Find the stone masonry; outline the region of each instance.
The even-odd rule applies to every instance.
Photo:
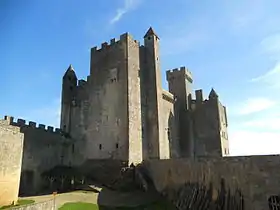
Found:
[[[110,44],[106,42],[102,43],[101,48],[95,47],[91,48],[90,74],[86,80],[78,80],[72,64],[67,70],[63,78],[62,93],[61,124],[61,129],[69,134],[72,138],[77,140],[75,145],[77,154],[76,164],[80,164],[89,159],[113,159],[133,163],[137,163],[147,159],[168,159],[172,157],[215,156],[228,155],[227,130],[227,123],[221,120],[226,119],[225,107],[220,103],[217,93],[212,89],[208,100],[204,100],[201,89],[193,100],[191,85],[193,81],[191,73],[184,67],[167,72],[167,78],[169,85],[169,92],[162,89],[160,59],[160,39],[151,27],[144,36],[144,46],[127,33],[120,36],[119,40],[111,39]]]
[[[15,127],[8,124],[7,121],[0,121],[0,206],[4,205],[8,205],[12,203],[16,203],[18,198],[20,177],[22,164],[23,142],[23,135],[18,127]]]

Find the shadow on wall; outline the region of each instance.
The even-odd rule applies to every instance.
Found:
[[[89,160],[84,162],[85,163],[78,167],[72,167],[63,165],[59,165],[52,168],[40,174],[40,177],[35,177],[35,171],[22,171],[21,175],[20,192],[20,196],[25,196],[46,195],[51,193],[55,191],[60,192],[66,192],[78,189],[85,185],[93,184],[97,183],[108,187],[116,185],[117,181],[120,177],[121,168],[127,164],[120,161],[108,160]]]
[[[56,166],[46,171],[41,174],[40,181],[36,183],[39,186],[35,186],[34,173],[33,171],[24,171],[21,173],[20,196],[27,196],[46,195],[50,194],[55,191],[60,192],[66,192],[74,190],[85,183],[89,178],[87,174],[83,174],[81,170],[78,168],[60,165],[61,166]]]
[[[170,158],[176,157],[177,155],[176,153],[177,149],[176,138],[176,134],[174,120],[175,120],[174,116],[172,112],[169,113],[168,122],[168,130],[167,132],[169,144],[170,152]]]
[[[209,187],[198,183],[186,183],[182,186],[176,189],[167,189],[163,191],[163,194],[166,195],[169,200],[171,200],[174,205],[180,210],[190,209],[191,210],[205,209],[214,210],[244,210],[244,201],[243,196],[240,190],[231,191],[230,189],[225,189],[225,182],[222,178],[220,190],[217,193],[213,188],[212,183],[209,184]]]

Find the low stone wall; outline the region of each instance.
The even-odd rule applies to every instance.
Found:
[[[54,202],[54,200],[51,200],[47,201],[38,203],[30,204],[22,206],[11,208],[13,210],[57,210],[57,208]]]
[[[269,203],[272,198],[280,195],[280,156],[272,156],[229,157],[221,158],[173,159],[167,160],[150,160],[143,163],[155,185],[156,189],[170,198],[175,199],[175,203],[181,206],[185,204],[189,204],[195,200],[209,200],[213,203],[224,203],[228,202],[228,197],[234,197],[230,201],[231,203],[233,199],[236,204],[244,206],[239,209],[252,209],[256,210],[269,209]],[[192,192],[195,199],[187,199],[188,194]],[[208,197],[204,199],[203,196]]]

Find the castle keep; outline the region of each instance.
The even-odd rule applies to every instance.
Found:
[[[160,40],[151,27],[144,36],[144,46],[127,33],[120,36],[119,40],[112,39],[110,43],[102,43],[101,48],[93,47],[91,51],[90,74],[86,80],[78,80],[75,72],[71,64],[63,78],[61,120],[61,129],[77,140],[77,148],[84,153],[76,161],[88,159],[116,159],[124,161],[138,163],[146,159],[168,159],[172,157],[211,156],[228,155],[227,125],[226,108],[220,103],[217,93],[212,89],[207,100],[203,99],[202,90],[195,91],[195,99],[192,95],[192,86],[193,79],[191,73],[184,67],[167,71],[166,76],[169,86],[169,91],[163,90],[161,82],[160,51]]]
[[[90,168],[92,161],[120,162],[126,165],[140,163],[145,160],[202,157],[221,157],[229,154],[226,108],[222,105],[216,92],[212,89],[207,99],[204,99],[202,90],[196,90],[194,96],[192,88],[193,78],[189,70],[185,67],[176,68],[165,73],[169,88],[168,92],[162,88],[160,57],[160,39],[151,27],[144,36],[143,46],[128,33],[122,34],[118,40],[112,39],[109,44],[105,42],[100,48],[96,47],[91,48],[90,73],[86,80],[79,80],[71,64],[62,78],[61,120],[59,129],[19,119],[15,121],[13,117],[6,116],[0,123],[0,158],[0,167],[0,196],[3,188],[7,198],[0,200],[0,205],[10,203],[14,200],[18,192],[18,181],[20,180],[20,193],[39,193],[44,183],[42,176],[45,172],[57,166],[79,166],[86,165],[86,168]],[[16,170],[15,174],[11,172],[11,164]],[[6,172],[13,174],[12,179],[9,179]],[[7,186],[13,182],[13,188]],[[17,155],[11,155],[10,151]]]

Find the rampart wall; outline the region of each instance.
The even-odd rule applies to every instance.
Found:
[[[244,209],[253,210],[259,210],[268,209],[269,207],[268,201],[271,196],[279,196],[280,191],[279,187],[280,173],[279,162],[280,164],[280,156],[276,155],[272,155],[270,156],[230,157],[218,158],[208,158],[186,159],[154,160],[146,161],[142,164],[148,169],[149,174],[153,181],[157,190],[160,192],[165,193],[169,198],[174,200],[177,204],[185,201],[184,205],[191,204],[188,200],[187,196],[193,196],[193,192],[198,193],[195,195],[201,198],[206,195],[199,195],[199,190],[204,193],[205,191],[201,191],[204,187],[208,188],[210,198],[216,202],[221,202],[221,197],[225,200],[230,196],[234,195],[238,192],[238,198],[242,197],[244,205]],[[185,184],[192,185],[197,189],[192,189],[191,193],[186,194],[184,197],[178,195],[174,196],[179,189],[187,185]],[[216,201],[219,197],[220,201]]]
[[[23,140],[24,137],[19,128],[9,125],[6,121],[0,120],[0,206],[9,205],[17,202],[19,190],[20,178],[22,160]]]
[[[74,152],[75,148],[74,142],[65,136],[63,132],[59,129],[55,129],[50,126],[46,126],[42,124],[37,124],[33,122],[26,123],[26,121],[22,119],[15,121],[13,117],[5,116],[4,120],[1,120],[15,129],[19,129],[24,136],[23,152],[22,159],[20,191],[20,194],[35,194],[40,191],[41,186],[43,182],[41,174],[57,165],[71,165],[71,160],[70,156],[71,152]]]

